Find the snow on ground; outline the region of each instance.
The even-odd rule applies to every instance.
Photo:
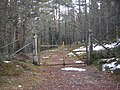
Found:
[[[113,58],[103,59],[101,60],[103,61],[106,62],[104,61],[108,62],[115,59],[114,56]],[[117,58],[116,60],[118,60]]]
[[[85,50],[87,49],[83,46],[77,49],[74,49],[73,52],[71,52],[67,54],[69,57],[76,56],[76,55],[79,55],[80,56],[80,55],[83,55],[85,53],[86,53]],[[75,52],[75,54],[73,52]],[[75,54],[76,54],[76,55]]]
[[[111,72],[112,74],[114,70],[119,69],[120,69],[120,64],[116,64],[117,62],[118,61],[113,61],[115,62],[107,63],[102,65],[102,71],[105,71],[109,69]],[[107,61],[108,62],[116,58],[110,58],[108,59],[102,59],[103,61]],[[118,60],[117,58],[116,60]]]
[[[113,69],[116,65],[115,66],[116,62],[117,61],[107,64],[103,64],[102,69],[102,71],[106,71],[106,69],[108,69],[112,70],[112,67]]]
[[[54,48],[53,50],[49,50],[51,51],[55,51]]]
[[[77,55],[82,55],[86,53],[87,52],[76,52]]]
[[[77,56],[73,53],[71,52],[67,54],[67,56],[72,57],[73,56]]]
[[[120,64],[116,65],[118,66],[115,66],[114,71],[116,69],[120,69]]]
[[[103,46],[97,45],[96,48],[94,43],[93,46],[93,50],[95,51],[104,50],[105,48]],[[113,43],[109,44],[105,44],[104,46],[107,48],[112,48],[116,47],[116,44],[118,43]],[[81,51],[81,52],[85,51],[84,52],[86,51],[86,47],[82,46],[81,47],[73,50],[75,52]],[[119,43],[119,45],[120,45],[120,44]],[[118,45],[117,44],[117,46],[118,46]]]
[[[105,47],[110,48],[114,48],[116,45],[116,43],[112,43],[110,44],[106,44]]]
[[[63,49],[66,51],[69,49],[67,48]]]
[[[114,48],[120,45],[120,42],[117,46],[117,43],[112,43],[110,44],[105,44],[104,46],[107,48]],[[94,46],[96,45],[93,45],[93,50],[97,51],[102,50],[106,49],[104,47],[99,45],[95,47]]]
[[[86,47],[82,46],[80,48],[72,50],[75,52],[80,51],[86,51]]]
[[[93,47],[94,52],[95,51],[103,50],[105,49],[101,46],[95,46],[97,47]]]
[[[67,67],[66,68],[62,68],[61,70],[70,71],[78,71],[83,72],[81,71],[86,71],[86,69],[80,68]]]
[[[70,57],[78,55],[80,56],[86,53],[86,47],[84,46],[82,46],[78,48],[73,50],[74,51],[67,54],[69,57]],[[104,50],[105,48],[104,47],[99,45],[95,46],[95,44],[93,44],[93,50],[95,51]],[[119,43],[117,46],[116,44],[118,43],[113,43],[109,44],[105,44],[104,46],[107,48],[113,48],[118,46],[119,45],[120,45]],[[73,52],[74,52],[74,53],[73,54]]]
[[[11,61],[2,61],[5,63],[11,63]]]
[[[75,62],[76,64],[85,63],[83,61],[77,61]]]
[[[16,67],[19,67],[19,65],[16,65]]]
[[[23,85],[18,85],[19,88],[23,87],[21,86]]]
[[[45,59],[49,59],[51,57],[48,56],[46,56],[41,58]]]

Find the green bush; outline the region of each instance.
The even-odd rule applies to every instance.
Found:
[[[115,57],[120,58],[120,46],[119,46],[115,48],[114,48],[111,50],[110,51],[106,50],[94,51],[92,54],[92,62],[91,60],[92,64],[97,64],[100,59],[103,59]]]
[[[92,53],[92,58],[91,63],[94,64],[98,64],[98,63],[100,59],[108,58],[108,52],[106,50],[102,50],[100,51],[96,51]]]
[[[115,52],[116,57],[120,58],[120,44],[119,46],[113,49],[114,54]]]

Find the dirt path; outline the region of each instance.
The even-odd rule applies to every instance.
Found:
[[[51,72],[46,76],[44,76],[43,83],[41,84],[36,85],[35,90],[120,90],[120,86],[117,85],[119,84],[115,81],[114,80],[110,75],[102,73],[99,72],[92,67],[83,67],[87,69],[87,71],[83,72],[66,71],[61,71],[61,67],[52,67],[47,70]]]
[[[120,90],[120,85],[114,76],[108,73],[103,72],[99,71],[94,67],[92,66],[88,66],[84,64],[78,64],[80,65],[61,66],[63,65],[55,66],[51,66],[45,69],[44,68],[44,72],[46,72],[46,74],[42,76],[43,78],[43,80],[41,84],[39,82],[39,84],[35,86],[34,90]],[[60,52],[59,51],[55,52],[49,53],[50,59],[51,60],[50,63],[53,64],[63,63],[62,58],[63,60],[63,55],[67,55]],[[60,69],[62,68],[66,68],[64,67],[67,67],[82,68],[87,70],[82,72],[78,71],[64,71]],[[75,63],[75,60],[72,58],[70,58],[66,56],[64,56],[64,58],[67,64],[68,63]],[[48,56],[47,53],[44,55]]]
[[[41,62],[45,65],[41,66],[35,66],[31,64],[26,63],[24,63],[28,65],[23,65],[26,70],[25,69],[24,73],[19,76],[13,77],[15,76],[8,76],[7,79],[7,83],[4,82],[2,86],[1,88],[0,86],[0,90],[120,90],[120,84],[118,78],[115,77],[117,76],[112,75],[109,73],[99,71],[93,66],[88,66],[84,64],[75,64],[75,58],[67,56],[65,55],[68,53],[64,52],[63,54],[62,50],[54,50],[52,51],[48,51],[42,52],[41,59],[42,59]],[[61,69],[63,68],[67,68],[65,67],[81,68],[85,70],[86,71],[67,71]],[[63,64],[63,59],[65,60],[66,64],[70,63],[74,63],[70,65],[64,65],[66,66],[60,65],[54,65],[57,64]],[[7,78],[3,76],[2,78]],[[50,66],[47,66],[48,65]]]

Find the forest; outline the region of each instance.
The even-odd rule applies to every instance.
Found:
[[[0,0],[0,90],[94,90],[120,90],[120,0]],[[95,82],[98,81],[98,88]],[[71,71],[69,72],[72,68],[73,72]],[[103,71],[107,71],[104,74]],[[92,87],[89,86],[92,85]]]

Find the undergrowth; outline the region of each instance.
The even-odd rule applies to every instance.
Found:
[[[23,69],[20,65],[18,68],[16,64],[15,66],[15,64],[11,62],[12,63],[8,63],[0,62],[0,76],[15,76],[20,75],[23,71]]]
[[[40,72],[40,68],[41,70],[46,67],[44,66],[36,66],[31,63],[27,63],[19,61],[11,61],[10,63],[6,63],[1,61],[0,64],[0,90],[2,89],[3,90],[2,88],[6,87],[7,84],[9,86],[7,87],[16,86],[20,84],[18,83],[25,82],[25,80],[27,85],[29,82],[26,81],[30,80],[33,80],[30,82],[34,82],[35,83],[37,79],[37,76],[35,79],[34,75],[36,75],[33,73],[37,73]],[[29,76],[24,73],[26,72],[31,73],[32,76]],[[18,79],[23,75],[24,75],[24,78],[22,78],[22,81]],[[10,90],[12,89],[8,89],[6,90]],[[14,79],[11,79],[12,78]]]
[[[96,51],[92,53],[92,57],[91,64],[95,65],[99,70],[102,70],[102,64],[105,64],[106,62],[101,63],[101,59],[114,58],[112,57],[117,58],[118,58],[116,65],[119,64],[120,64],[120,46],[119,46],[117,47],[116,47],[110,50],[111,51],[106,50]],[[108,62],[106,63],[109,63],[114,62],[116,59]],[[120,72],[120,70],[119,68],[117,71],[117,75],[119,70]],[[116,75],[116,70],[115,73]]]

